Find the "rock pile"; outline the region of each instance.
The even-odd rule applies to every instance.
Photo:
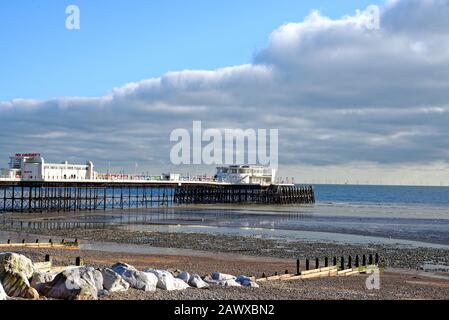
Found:
[[[212,285],[239,287],[259,287],[250,277],[242,276],[236,277],[232,275],[216,272],[204,277],[186,272],[174,272],[149,268],[141,271],[128,264],[119,262],[108,268],[94,268],[89,266],[75,267],[68,267],[59,272],[43,272],[36,270],[31,260],[22,255],[14,253],[0,253],[0,300],[4,300],[10,297],[17,297],[29,299],[38,299],[42,296],[48,298],[70,300],[94,300],[111,292],[122,292],[132,288],[145,291],[153,291],[157,288],[163,290],[185,290],[189,288],[206,288]]]

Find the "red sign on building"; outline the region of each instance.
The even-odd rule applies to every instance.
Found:
[[[19,157],[39,157],[41,156],[40,153],[27,153],[25,154],[17,154],[14,156]]]

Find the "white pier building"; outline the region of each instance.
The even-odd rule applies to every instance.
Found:
[[[71,164],[67,162],[57,164],[55,163],[46,163],[43,157],[38,153],[30,153],[28,154],[17,154],[14,156],[10,157],[9,168],[1,169],[1,177],[5,179],[29,181],[56,181],[71,180],[94,180],[96,176],[93,163],[89,160],[85,165]]]
[[[46,163],[43,157],[38,153],[27,153],[25,154],[16,154],[10,157],[9,168],[0,169],[0,181],[32,181],[55,182],[66,181],[81,182],[85,181],[104,182],[145,182],[149,183],[153,182],[157,183],[164,182],[177,182],[224,184],[242,184],[269,185],[274,184],[276,171],[277,170],[261,166],[239,165],[233,165],[225,167],[218,167],[216,175],[213,177],[202,176],[194,177],[186,177],[176,173],[168,173],[156,176],[103,173],[98,173],[94,171],[94,165],[91,161],[87,161],[85,165],[75,164],[70,164],[66,161],[62,163]]]
[[[275,181],[276,170],[274,169],[261,166],[239,165],[233,165],[225,167],[217,167],[216,181],[223,182],[235,184],[251,184],[270,185],[274,183]]]

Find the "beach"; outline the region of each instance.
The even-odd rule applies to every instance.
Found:
[[[205,234],[136,232],[124,231],[117,228],[103,229],[42,230],[38,233],[27,233],[2,226],[0,234],[0,240],[5,244],[5,237],[19,243],[24,236],[30,243],[39,238],[41,242],[51,239],[56,242],[61,240],[72,241],[76,238],[81,244],[79,250],[41,249],[14,248],[14,252],[23,254],[35,261],[43,261],[46,254],[50,254],[54,265],[73,265],[76,257],[81,256],[85,265],[97,267],[109,267],[119,261],[128,263],[139,269],[154,268],[173,271],[185,271],[203,276],[216,271],[229,274],[255,276],[281,274],[287,271],[294,273],[296,269],[296,259],[300,259],[302,270],[305,264],[305,259],[310,259],[313,265],[315,257],[320,258],[322,265],[324,257],[332,257],[379,254],[381,259],[380,264],[382,269],[379,290],[368,290],[365,283],[368,276],[364,274],[348,277],[333,277],[306,280],[261,282],[259,288],[238,288],[214,286],[206,290],[190,289],[183,291],[167,291],[145,292],[133,289],[120,293],[111,293],[100,299],[152,299],[201,300],[205,299],[254,300],[264,299],[268,300],[347,299],[365,300],[372,299],[449,299],[449,272],[422,270],[423,263],[427,261],[447,265],[449,261],[449,251],[445,249],[427,248],[405,248],[383,245],[346,245],[331,243],[304,242],[261,239],[245,236],[230,236]]]
[[[380,290],[367,290],[365,283],[368,275],[360,275],[348,277],[333,277],[317,279],[290,281],[273,281],[260,283],[260,288],[242,288],[214,286],[204,289],[197,289],[191,288],[184,291],[170,291],[158,290],[154,292],[146,292],[129,288],[128,292],[111,293],[100,299],[137,300],[143,299],[156,300],[239,300],[307,300],[311,299],[326,300],[343,299],[347,300],[406,299],[447,299],[449,295],[449,277],[441,275],[414,270],[390,268],[381,273]],[[229,259],[216,253],[210,253],[208,257],[196,257],[181,255],[160,255],[125,253],[118,253],[86,250],[78,251],[73,251],[50,249],[35,250],[25,249],[14,250],[29,257],[34,261],[43,261],[45,254],[50,254],[55,265],[73,265],[76,257],[82,255],[85,264],[97,267],[103,267],[110,266],[118,261],[124,261],[140,269],[151,267],[160,269],[176,271],[180,269],[205,275],[217,270],[231,274],[245,274],[249,275],[262,273],[273,274],[287,269],[294,270],[295,266],[294,261],[288,259],[275,261],[256,258]]]
[[[285,299],[290,300],[325,299],[353,299],[357,300],[380,299],[449,299],[449,222],[446,203],[441,203],[448,189],[442,188],[440,202],[424,197],[425,203],[414,203],[417,194],[428,190],[419,188],[393,188],[397,198],[406,197],[410,202],[390,203],[381,194],[391,194],[390,188],[377,187],[370,196],[374,202],[360,202],[358,198],[365,187],[351,187],[353,202],[342,202],[348,194],[345,186],[332,187],[325,193],[317,187],[318,194],[323,200],[312,206],[200,205],[121,210],[100,210],[72,212],[14,213],[3,214],[0,221],[0,243],[13,242],[43,242],[80,241],[80,250],[36,249],[13,249],[37,261],[44,261],[45,255],[50,253],[54,266],[73,265],[76,257],[82,257],[86,266],[109,267],[118,262],[125,262],[141,270],[152,268],[173,271],[185,271],[205,276],[217,271],[237,276],[242,275],[258,277],[296,272],[296,260],[300,259],[300,269],[305,270],[307,258],[312,269],[318,257],[321,268],[326,257],[331,264],[335,256],[338,266],[343,256],[346,266],[350,256],[354,265],[357,258],[379,255],[380,290],[368,290],[366,284],[368,274],[363,274],[346,277],[332,277],[304,280],[259,282],[260,288],[242,288],[213,286],[206,290],[190,289],[183,291],[168,291],[144,292],[133,289],[120,293],[110,293],[100,299],[231,299]]]

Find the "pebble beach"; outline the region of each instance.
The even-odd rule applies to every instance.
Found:
[[[97,267],[107,267],[119,261],[128,263],[142,269],[150,267],[174,271],[185,271],[205,275],[215,271],[237,275],[244,274],[250,276],[281,274],[287,271],[294,272],[296,267],[296,259],[300,259],[303,268],[305,259],[311,259],[329,257],[379,253],[381,260],[381,290],[367,290],[365,283],[368,275],[359,275],[351,277],[334,277],[296,281],[276,281],[261,283],[259,288],[238,288],[214,286],[204,290],[190,289],[183,291],[163,291],[147,292],[131,289],[126,292],[111,293],[101,299],[135,300],[146,299],[158,299],[209,300],[222,299],[237,300],[272,299],[293,300],[322,299],[354,299],[358,300],[377,299],[449,299],[449,274],[445,272],[425,272],[422,268],[423,263],[432,262],[445,265],[449,264],[449,250],[433,248],[407,248],[382,245],[346,245],[330,243],[303,242],[220,235],[179,233],[132,232],[114,228],[106,230],[83,229],[65,230],[33,230],[33,234],[27,234],[28,238],[52,239],[56,241],[61,239],[72,240],[76,238],[81,242],[81,250],[39,249],[14,249],[14,252],[23,254],[35,261],[43,261],[46,254],[50,254],[55,265],[73,265],[76,257],[81,256],[86,265]],[[142,253],[119,250],[102,250],[102,243],[106,249],[112,243],[142,248]],[[15,242],[24,236],[23,230],[13,230],[3,225],[0,230]],[[159,254],[145,253],[147,248],[163,248]],[[165,249],[179,248],[174,253],[163,254]],[[89,244],[95,244],[96,250],[91,250]]]

